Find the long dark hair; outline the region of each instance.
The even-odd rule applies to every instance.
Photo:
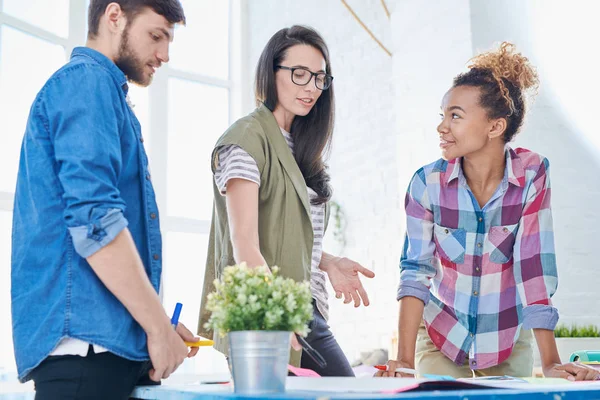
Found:
[[[327,166],[324,161],[324,154],[330,147],[334,123],[334,92],[333,85],[323,91],[310,112],[305,116],[296,116],[293,121],[290,130],[294,143],[295,159],[303,175],[307,186],[313,189],[319,196],[312,203],[321,204],[326,202],[331,198],[332,190],[329,182],[330,178],[327,172]],[[295,45],[309,45],[321,52],[326,64],[326,74],[332,74],[328,49],[322,37],[314,29],[296,25],[289,28],[282,29],[273,35],[262,52],[257,65],[255,83],[255,93],[257,104],[264,103],[269,110],[273,111],[278,103],[277,91],[275,77],[275,66],[280,64],[285,59],[288,49]]]

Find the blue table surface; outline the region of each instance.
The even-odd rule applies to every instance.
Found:
[[[301,399],[365,399],[425,399],[448,400],[569,400],[600,400],[600,389],[575,388],[568,390],[554,390],[550,387],[546,390],[530,391],[503,389],[495,389],[448,391],[418,392],[411,392],[387,395],[388,394],[358,393],[345,393],[341,394],[322,392],[305,392],[295,391],[277,395],[243,396],[221,391],[197,393],[174,390],[164,387],[159,391],[154,388],[140,387],[132,394],[142,399],[165,400],[213,400],[236,399],[280,399],[284,400]],[[33,400],[34,394],[30,392],[26,393],[3,393],[0,389],[0,400]],[[0,387],[4,385],[0,381]]]
[[[554,389],[550,387],[536,390],[494,389],[446,391],[429,391],[409,392],[393,394],[369,393],[340,393],[305,391],[289,391],[283,394],[254,396],[245,396],[232,393],[230,388],[220,388],[212,392],[208,391],[200,393],[191,391],[185,391],[163,387],[138,387],[133,395],[137,398],[159,400],[208,400],[239,399],[280,399],[284,400],[299,399],[313,399],[317,400],[328,399],[423,399],[450,400],[539,400],[600,400],[600,384],[595,388],[578,387],[576,383],[569,388]]]
[[[229,385],[210,385],[172,384],[168,383],[161,386],[144,386],[136,388],[132,396],[139,399],[150,400],[210,400],[239,399],[280,399],[284,400],[299,399],[390,399],[425,399],[448,400],[581,400],[600,400],[600,383],[575,383],[558,386],[538,386],[534,389],[496,389],[496,388],[468,390],[407,392],[394,394],[372,393],[337,393],[322,391],[289,390],[285,393],[273,395],[249,396],[235,395]],[[22,385],[13,380],[9,381],[0,379],[0,400],[34,400],[34,395],[32,382]],[[300,385],[294,387],[305,388],[305,381]]]
[[[243,396],[230,393],[172,393],[166,396],[156,397],[140,397],[144,399],[165,400],[212,400],[235,399],[280,399],[284,400],[301,399],[312,399],[316,400],[325,399],[423,399],[450,400],[526,400],[591,400],[600,399],[600,390],[556,391],[543,391],[537,392],[501,389],[488,389],[482,390],[441,391],[427,392],[413,392],[396,394],[392,395],[359,393],[355,394],[339,394],[323,392],[288,392],[282,395]],[[141,394],[138,390],[137,394]]]

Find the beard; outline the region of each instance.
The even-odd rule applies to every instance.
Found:
[[[144,87],[149,86],[152,80],[152,75],[148,75],[144,74],[144,69],[146,64],[141,61],[135,52],[131,47],[129,41],[129,30],[127,27],[123,33],[118,54],[115,63],[120,70],[124,73],[129,81]]]

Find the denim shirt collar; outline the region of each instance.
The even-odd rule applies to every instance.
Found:
[[[127,76],[117,67],[115,63],[103,54],[96,50],[92,49],[88,47],[75,47],[71,55],[71,59],[78,57],[87,57],[91,59],[98,64],[107,70],[123,90],[126,95],[128,92]]]

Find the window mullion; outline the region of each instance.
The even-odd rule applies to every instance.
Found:
[[[143,135],[149,135],[151,148],[150,153],[152,158],[150,167],[152,175],[152,180],[156,193],[157,202],[161,210],[167,210],[167,189],[168,127],[168,99],[169,95],[168,90],[169,67],[167,65],[157,71],[154,77],[154,80],[148,89],[149,103],[149,132],[142,132]]]
[[[69,33],[67,42],[65,46],[66,59],[69,60],[72,52],[74,48],[83,44],[86,36],[86,19],[87,17],[86,0],[70,0],[69,19]]]
[[[208,85],[226,88],[230,88],[232,82],[228,79],[224,79],[216,78],[192,72],[185,71],[172,68],[169,68],[169,75],[180,79],[185,80],[196,82]]]
[[[12,211],[13,209],[14,195],[13,193],[5,192],[0,191],[0,210],[7,211]]]
[[[39,27],[4,13],[0,13],[0,25],[4,24],[13,28],[21,31],[51,43],[57,44],[66,47],[68,40],[64,38]]]

